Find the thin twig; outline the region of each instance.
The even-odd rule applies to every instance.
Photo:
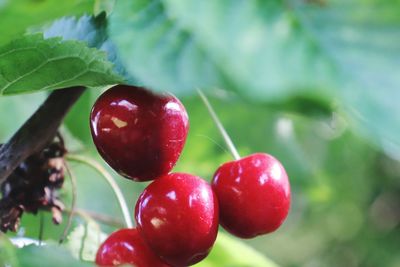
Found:
[[[91,167],[99,173],[108,182],[114,193],[120,206],[121,210],[122,213],[125,221],[126,227],[131,228],[133,227],[133,224],[130,215],[127,203],[126,202],[121,190],[110,173],[100,164],[96,161],[87,157],[77,155],[73,155],[69,154],[68,156],[67,154],[67,160],[83,163]]]

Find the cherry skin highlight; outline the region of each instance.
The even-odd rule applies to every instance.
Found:
[[[93,140],[100,154],[109,165],[121,175],[136,181],[145,181],[152,180],[171,171],[180,155],[185,143],[189,127],[188,116],[184,107],[176,97],[168,94],[155,94],[143,88],[118,84],[101,95],[93,106],[90,117],[90,123]]]
[[[220,223],[227,231],[236,236],[242,238],[250,238],[275,231],[283,222],[289,213],[291,195],[288,177],[283,167],[279,161],[270,155],[261,153],[256,153],[244,158],[226,163],[220,166],[214,175],[212,183],[212,187],[218,198],[220,210]]]
[[[118,266],[126,264],[130,264],[137,267],[168,267],[169,265],[165,264],[152,252],[136,229],[121,229],[111,234],[102,244],[98,249],[95,261],[98,266]]]
[[[200,261],[206,257],[210,251],[216,239],[218,228],[218,203],[215,195],[211,187],[207,182],[196,176],[182,173],[173,173],[161,177],[151,183],[142,193],[136,205],[135,214],[137,225],[139,231],[150,247],[164,261],[173,266],[185,266],[192,265]]]

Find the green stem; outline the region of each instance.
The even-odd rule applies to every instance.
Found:
[[[115,181],[111,174],[100,164],[96,161],[87,157],[76,155],[72,155],[70,154],[66,156],[68,160],[77,162],[85,164],[91,167],[99,173],[108,182],[114,193],[120,206],[125,222],[126,226],[129,228],[133,228],[133,224],[130,215],[128,207],[124,197],[118,185]]]
[[[125,227],[124,223],[118,219],[104,214],[97,213],[92,211],[84,210],[76,208],[72,213],[70,210],[65,210],[66,213],[70,213],[74,215],[74,216],[78,216],[82,218],[86,221],[90,221],[90,220],[98,222],[117,228],[121,228]]]
[[[215,112],[212,106],[205,95],[204,94],[200,89],[197,89],[199,95],[206,107],[214,122],[222,136],[230,152],[234,158],[236,160],[240,159],[240,156],[237,150],[222,124]]]
[[[74,175],[70,169],[67,163],[67,162],[64,161],[64,165],[67,171],[70,178],[71,185],[72,189],[71,211],[72,211],[69,215],[67,221],[67,223],[61,236],[59,240],[59,244],[62,244],[65,239],[70,228],[72,224],[73,212],[74,211],[76,207],[77,191],[76,179]]]

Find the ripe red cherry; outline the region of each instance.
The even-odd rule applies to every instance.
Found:
[[[138,181],[145,181],[154,179],[171,171],[179,157],[184,146],[189,126],[187,113],[184,107],[177,98],[168,94],[162,94],[158,95],[142,88],[124,85],[117,85],[100,96],[94,105],[90,117],[90,123],[93,140],[100,154],[110,166],[123,176]]]
[[[290,184],[286,173],[283,167],[279,161],[270,155],[261,153],[256,153],[244,158],[226,163],[220,166],[214,175],[212,186],[218,198],[220,210],[220,223],[227,231],[241,238],[250,238],[275,231],[283,222],[287,216],[290,205]]]
[[[210,185],[205,181],[198,177],[189,174],[179,173],[173,173],[161,177],[150,184],[142,193],[136,205],[135,214],[138,229],[153,251],[169,264],[173,266],[186,266],[194,264],[200,261],[207,256],[215,241],[218,229],[218,205],[216,197]]]
[[[99,266],[119,266],[125,264],[130,264],[137,267],[168,267],[168,265],[164,263],[152,252],[136,229],[121,229],[111,234],[98,249],[95,262]]]

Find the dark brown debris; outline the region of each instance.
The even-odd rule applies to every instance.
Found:
[[[5,181],[0,188],[2,196],[0,200],[0,230],[4,232],[17,230],[19,226],[21,218],[24,212],[36,214],[40,209],[51,211],[54,224],[60,224],[62,220],[62,212],[64,209],[64,205],[58,198],[58,190],[63,186],[65,169],[64,158],[66,151],[62,138],[58,135],[55,140],[39,153],[33,154],[18,166],[10,176]]]

